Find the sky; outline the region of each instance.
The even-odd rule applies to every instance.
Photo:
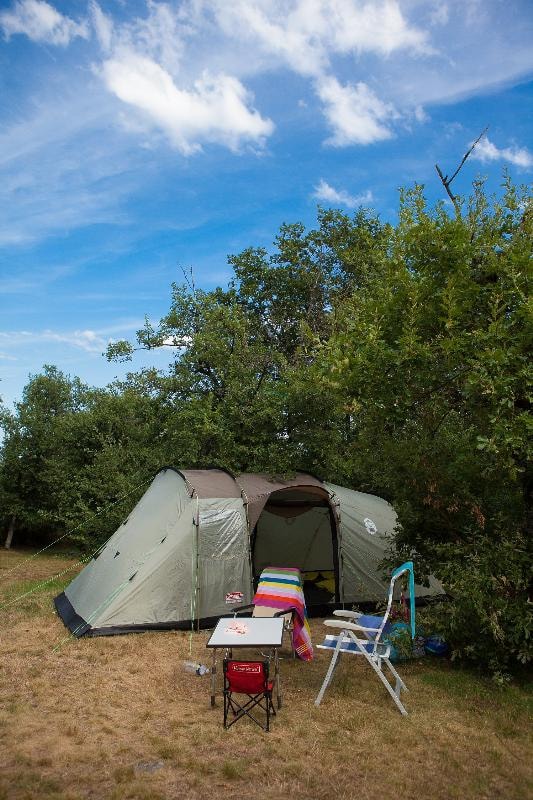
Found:
[[[175,3],[147,0],[0,1],[0,398],[12,409],[29,378],[50,363],[92,385],[103,386],[132,369],[169,363],[169,351],[139,353],[129,367],[108,363],[102,355],[109,341],[133,337],[146,315],[155,323],[169,308],[171,282],[183,280],[182,269],[193,270],[197,286],[207,289],[226,285],[231,276],[226,257],[250,246],[270,247],[282,222],[314,224],[318,205],[352,211],[362,205],[373,209],[383,220],[396,221],[399,187],[422,183],[430,202],[446,198],[434,165],[451,174],[482,129],[490,126],[452,186],[466,196],[475,177],[486,176],[489,191],[498,191],[505,168],[517,183],[530,183],[533,173],[533,3],[528,0],[184,0]]]

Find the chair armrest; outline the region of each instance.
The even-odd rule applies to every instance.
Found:
[[[281,609],[273,614],[273,617],[280,617],[286,615],[284,614],[292,613],[293,615],[298,613],[298,610],[294,607],[288,607],[285,609]]]
[[[250,604],[250,605],[235,607],[232,612],[228,612],[228,613],[220,616],[221,619],[235,617],[242,612],[252,610],[255,606],[254,604]]]
[[[237,614],[246,611],[253,610],[255,606],[255,604],[250,604],[248,605],[236,607],[234,609],[234,614]]]
[[[350,630],[357,631],[370,632],[376,634],[379,630],[376,628],[370,628],[361,626],[347,621],[339,620],[325,620],[324,625],[328,627],[336,628],[340,630]]]
[[[335,616],[344,617],[351,619],[358,619],[363,613],[349,610],[334,610],[333,613]]]

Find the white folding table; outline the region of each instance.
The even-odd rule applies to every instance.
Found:
[[[273,650],[274,656],[274,681],[276,686],[277,702],[278,709],[281,708],[281,691],[280,687],[278,650],[282,644],[284,625],[283,618],[238,617],[240,618],[220,618],[206,646],[213,650],[211,676],[211,705],[215,706],[216,682],[216,657],[217,649],[222,648],[226,650],[231,659],[233,649],[248,648],[261,648]],[[237,632],[240,628],[241,632]]]

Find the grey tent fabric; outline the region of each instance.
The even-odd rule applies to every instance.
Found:
[[[204,624],[231,610],[233,603],[251,603],[255,582],[264,566],[298,567],[307,576],[325,577],[322,601],[339,604],[383,600],[388,584],[378,568],[391,539],[397,521],[393,507],[380,498],[324,482],[303,472],[288,480],[272,479],[265,475],[245,474],[234,476],[222,469],[178,471],[172,467],[161,469],[134,509],[101,550],[54,602],[60,616],[75,636],[109,634],[158,628],[185,628],[195,623]],[[440,584],[434,579],[429,588],[417,587],[418,597],[443,593]]]
[[[388,584],[379,568],[397,524],[397,516],[392,506],[381,498],[331,484],[325,484],[340,509],[340,529],[342,560],[343,599],[345,603],[354,602],[382,601]],[[416,597],[426,597],[443,593],[442,585],[431,576],[429,588],[416,584]]]

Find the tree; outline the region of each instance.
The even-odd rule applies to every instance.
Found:
[[[63,445],[62,420],[77,408],[82,387],[78,380],[71,381],[54,367],[46,365],[42,374],[31,378],[23,393],[22,401],[16,405],[16,414],[4,413],[2,420],[5,438],[2,447],[0,482],[3,501],[3,514],[9,518],[12,531],[14,518],[23,530],[31,530],[45,534],[53,529],[59,520],[56,498],[56,489],[62,482],[69,454]]]
[[[54,367],[46,366],[41,374],[30,378],[14,414],[4,412],[2,420],[4,435],[0,461],[0,492],[4,522],[12,531],[13,519],[17,520],[19,543],[45,544],[72,531],[69,540],[91,551],[110,535],[141,492],[141,487],[161,465],[161,455],[154,445],[160,436],[158,402],[148,391],[144,390],[139,376],[134,387],[118,384],[102,390],[89,388],[77,379],[70,379]],[[126,503],[120,499],[128,494]]]
[[[403,193],[398,226],[394,231],[384,273],[358,290],[337,310],[335,328],[316,365],[326,384],[336,390],[352,417],[356,437],[350,454],[353,476],[392,499],[400,514],[401,525],[396,538],[396,556],[416,553],[418,564],[442,577],[454,599],[446,623],[456,651],[496,670],[530,658],[528,587],[531,564],[531,365],[532,326],[527,291],[531,255],[532,199],[506,182],[503,200],[490,204],[478,182],[466,214],[450,217],[441,203],[433,211],[426,206],[421,187]]]
[[[149,321],[137,334],[136,346],[123,340],[108,347],[109,359],[131,359],[136,348],[174,347],[175,356],[167,374],[159,377],[160,396],[173,408],[173,436],[189,436],[188,464],[196,466],[217,465],[236,470],[290,471],[299,468],[315,469],[329,460],[322,451],[325,446],[334,461],[339,430],[344,435],[346,415],[323,385],[312,387],[307,379],[316,343],[327,341],[336,303],[380,273],[384,261],[390,229],[362,209],[351,218],[341,212],[319,210],[319,229],[307,232],[301,224],[284,225],[276,239],[274,252],[269,256],[264,249],[250,248],[228,259],[236,274],[227,289],[202,292],[189,285],[174,285],[170,310],[155,328]]]

